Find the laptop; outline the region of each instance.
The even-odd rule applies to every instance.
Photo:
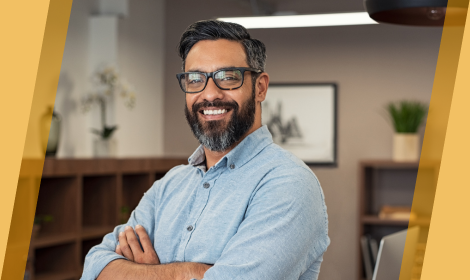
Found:
[[[410,280],[412,275],[412,270],[414,262],[414,258],[419,235],[419,228],[418,226],[383,237],[380,243],[377,259],[373,275],[372,280]],[[405,252],[405,244],[408,237],[408,245]],[[403,261],[403,267],[402,264],[402,259]]]

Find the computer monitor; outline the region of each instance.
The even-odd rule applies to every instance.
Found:
[[[381,241],[372,280],[410,280],[412,274],[413,262],[416,250],[416,245],[418,241],[419,233],[419,227],[414,227],[407,230],[402,231],[383,237]],[[408,245],[405,251],[405,244],[408,237]],[[402,276],[400,279],[400,272],[402,269]],[[403,269],[402,266],[402,260],[406,260],[403,263]]]

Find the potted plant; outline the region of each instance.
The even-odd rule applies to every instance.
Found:
[[[127,223],[128,219],[129,220],[131,213],[130,208],[127,206],[122,206],[120,210],[121,210],[120,213],[121,211],[120,223],[123,224]]]
[[[37,236],[43,224],[53,222],[54,219],[52,215],[36,215],[34,219],[33,229],[32,236],[33,239]]]
[[[118,126],[116,125],[108,125],[106,120],[107,116],[107,104],[109,104],[113,98],[115,94],[119,94],[120,97],[124,99],[124,105],[129,109],[134,108],[136,100],[135,92],[133,91],[131,86],[120,78],[116,67],[110,65],[99,68],[93,75],[92,80],[95,90],[84,98],[82,100],[82,108],[84,112],[89,112],[94,105],[98,105],[100,111],[101,129],[92,128],[90,131],[99,137],[94,141],[94,155],[98,157],[104,157],[115,156],[116,152],[116,143],[112,137]]]
[[[395,131],[393,143],[393,160],[398,161],[418,161],[420,152],[419,147],[419,142],[418,129],[422,124],[427,113],[428,107],[423,103],[415,101],[405,101],[394,102],[387,104],[386,108],[389,114]]]

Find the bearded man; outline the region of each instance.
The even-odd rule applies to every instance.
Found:
[[[220,280],[224,279],[273,280],[279,279],[306,280],[317,279],[323,254],[329,244],[327,215],[322,190],[316,177],[302,161],[273,143],[271,135],[261,121],[261,102],[265,99],[270,78],[264,70],[266,57],[264,43],[250,37],[244,26],[209,19],[194,23],[183,33],[179,46],[179,53],[183,62],[183,73],[177,74],[177,80],[186,97],[185,115],[192,131],[201,144],[189,159],[189,164],[175,167],[148,190],[126,224],[116,227],[113,232],[105,236],[102,243],[92,248],[86,258],[82,279],[182,279]]]

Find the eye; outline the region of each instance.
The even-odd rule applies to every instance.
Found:
[[[202,79],[191,79],[193,80],[188,80],[189,85],[190,84],[193,84],[202,83]]]
[[[190,73],[192,74],[188,74],[186,80],[188,84],[193,84],[204,83],[204,80],[200,74],[196,73]]]
[[[240,71],[236,70],[227,70],[225,71],[221,71],[216,74],[216,78],[221,81],[240,81],[242,77]]]

